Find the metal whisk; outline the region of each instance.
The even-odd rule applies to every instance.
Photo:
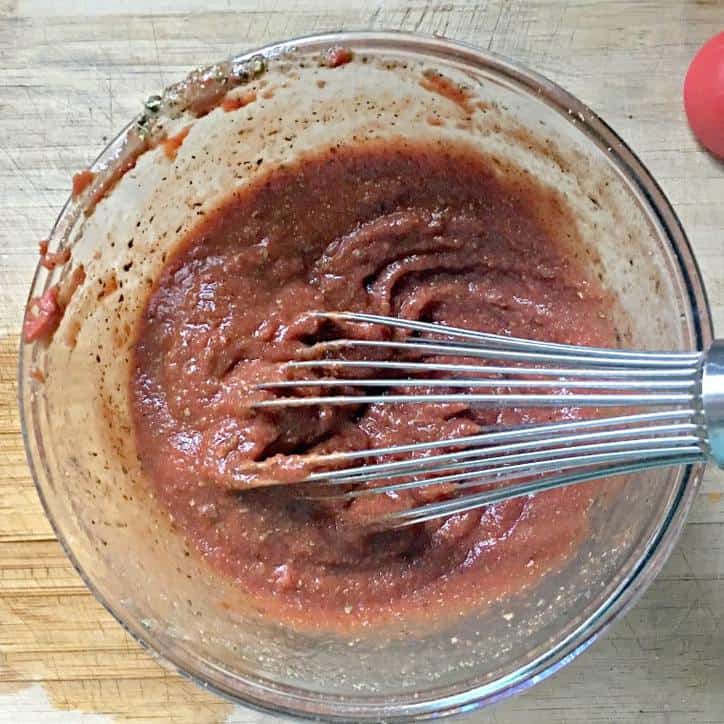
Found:
[[[482,429],[479,434],[443,440],[309,456],[296,483],[313,483],[330,488],[330,497],[353,499],[361,496],[391,494],[407,489],[444,484],[453,490],[443,499],[386,514],[381,522],[393,526],[409,525],[511,499],[602,477],[630,473],[656,467],[697,463],[711,458],[724,468],[724,340],[715,342],[706,352],[658,353],[584,347],[527,340],[435,324],[367,314],[332,312],[317,315],[336,322],[383,326],[408,335],[400,339],[334,339],[311,346],[303,358],[284,365],[291,372],[312,371],[315,377],[261,383],[257,388],[285,394],[256,403],[256,407],[266,409],[327,405],[454,403],[495,408],[612,407],[627,414],[559,422]],[[377,355],[395,353],[398,360],[348,358],[361,351]],[[382,462],[364,463],[371,458],[383,458]]]

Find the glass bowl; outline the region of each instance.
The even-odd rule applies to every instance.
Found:
[[[50,249],[71,248],[72,262],[61,269],[37,268],[30,295],[35,298],[56,282],[66,286],[81,263],[85,273],[50,344],[20,345],[19,397],[27,456],[44,507],[66,552],[94,594],[132,635],[187,675],[215,691],[258,708],[300,716],[354,721],[415,719],[467,711],[522,690],[548,676],[581,652],[643,593],[670,554],[697,489],[704,466],[653,471],[628,477],[614,496],[598,496],[590,514],[590,534],[560,570],[550,572],[536,585],[471,613],[426,625],[411,622],[348,635],[293,630],[264,617],[233,583],[214,572],[185,548],[182,537],[155,503],[139,467],[129,415],[127,382],[135,321],[167,253],[200,215],[269,166],[336,143],[393,137],[463,141],[532,173],[564,195],[602,283],[618,298],[617,325],[627,343],[647,349],[700,350],[711,341],[711,321],[701,278],[682,227],[660,188],[631,150],[586,106],[548,80],[509,61],[463,44],[412,35],[378,32],[320,35],[268,46],[196,75],[166,94],[167,104],[150,98],[140,125],[156,124],[168,137],[192,125],[180,149],[133,147],[141,138],[138,122],[130,124],[94,162],[96,177],[89,190],[66,204],[51,234]],[[209,93],[232,77],[257,91],[257,103],[228,113],[221,108],[183,110],[188,87]],[[471,98],[464,109],[454,98],[430,92],[419,81],[431,69],[468,88]],[[337,44],[353,49],[354,61],[338,68],[319,65],[320,53]]]

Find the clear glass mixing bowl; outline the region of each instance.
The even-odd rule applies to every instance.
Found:
[[[19,368],[20,404],[28,458],[43,504],[69,557],[96,596],[135,637],[188,675],[223,694],[260,708],[303,716],[353,720],[410,719],[466,711],[521,690],[546,677],[583,650],[637,599],[661,568],[678,536],[702,475],[702,466],[655,471],[630,477],[615,496],[595,500],[589,536],[560,571],[550,573],[536,586],[470,615],[425,627],[413,624],[346,637],[293,631],[265,618],[243,601],[243,592],[189,554],[170,520],[157,508],[138,466],[128,407],[126,382],[135,320],[164,258],[199,215],[272,164],[293,160],[306,151],[367,138],[427,138],[466,142],[528,170],[564,194],[603,283],[619,298],[618,326],[627,342],[641,348],[700,349],[711,341],[711,321],[701,279],[683,230],[660,188],[628,147],[589,108],[546,79],[503,58],[445,40],[390,33],[345,33],[304,38],[274,45],[235,59],[230,66],[258,91],[258,102],[232,113],[217,108],[196,120],[173,106],[165,127],[169,135],[194,122],[175,159],[160,146],[145,152],[90,214],[88,194],[66,205],[51,235],[50,249],[71,246],[73,269],[82,263],[87,278],[74,294],[51,344],[21,345]],[[473,98],[468,109],[421,86],[422,73],[431,68],[468,87]],[[106,179],[122,162],[128,128],[101,154],[94,167]],[[319,66],[319,53],[337,43],[353,49],[356,60],[338,69]],[[37,268],[30,296],[36,296],[72,272]]]

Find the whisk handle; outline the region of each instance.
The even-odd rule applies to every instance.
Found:
[[[720,468],[724,468],[724,339],[714,341],[706,355],[703,369],[701,394],[702,406],[709,442],[711,456]]]

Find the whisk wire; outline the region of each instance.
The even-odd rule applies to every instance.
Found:
[[[451,466],[474,468],[476,461],[481,457],[485,466],[497,462],[514,462],[520,459],[543,459],[549,456],[573,450],[585,451],[593,453],[639,446],[653,447],[680,444],[695,444],[701,439],[695,435],[677,435],[662,437],[639,437],[632,440],[609,440],[623,435],[621,431],[606,432],[556,437],[531,442],[525,441],[458,451],[422,458],[361,466],[323,473],[312,473],[306,478],[306,482],[324,482],[330,484],[347,484],[356,482],[376,480],[383,476],[388,478],[401,474],[409,474],[410,469],[421,472],[447,469]],[[676,432],[696,431],[695,425],[670,428]],[[626,431],[632,434],[648,432],[646,428]],[[659,429],[648,434],[653,435],[663,430]],[[518,452],[532,449],[529,453]],[[454,446],[454,439],[448,442]]]
[[[392,512],[383,515],[379,521],[393,527],[404,527],[421,523],[440,517],[467,512],[471,510],[517,498],[532,495],[570,485],[587,482],[595,479],[638,472],[653,468],[692,464],[703,460],[699,454],[677,455],[631,463],[606,466],[590,470],[548,477],[517,485],[508,486],[504,489],[492,490],[419,506],[405,510]]]
[[[638,360],[646,365],[650,364],[651,360],[658,360],[669,366],[677,360],[687,360],[696,361],[701,357],[701,353],[644,352],[591,347],[585,347],[506,336],[432,323],[364,313],[321,311],[313,313],[313,316],[334,320],[361,322],[414,331],[484,342],[493,348],[508,349],[521,349],[527,352],[536,350],[545,353],[555,353],[607,360],[615,359],[624,360]]]
[[[654,449],[637,449],[599,454],[574,455],[543,461],[505,465],[489,471],[471,469],[461,473],[444,475],[373,487],[367,487],[330,495],[326,498],[345,500],[367,496],[452,483],[456,483],[456,491],[493,485],[520,479],[528,479],[546,473],[591,466],[594,471],[594,466],[618,462],[655,461],[661,458],[669,459],[673,456],[700,458],[701,450],[695,445]]]

